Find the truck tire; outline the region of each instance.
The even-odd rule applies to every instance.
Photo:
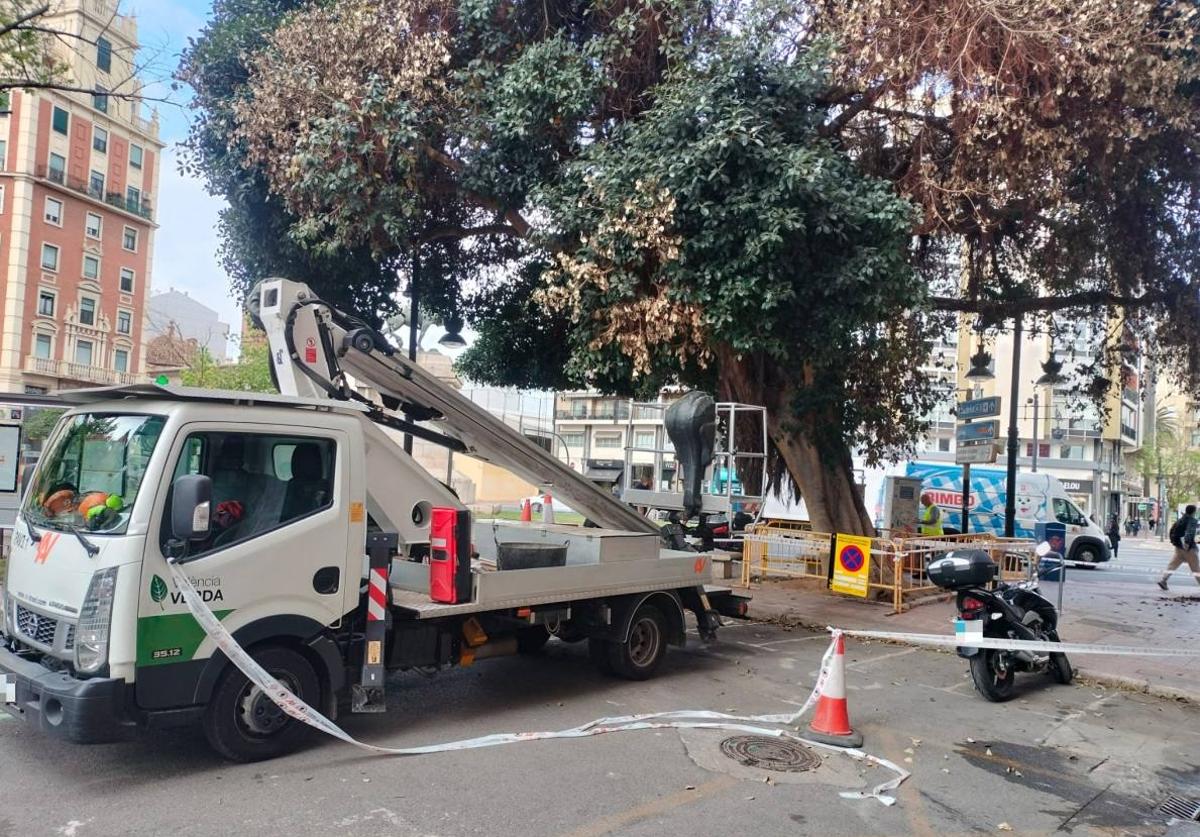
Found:
[[[540,625],[521,629],[517,634],[518,652],[523,655],[531,655],[540,652],[549,641],[550,633],[544,626]]]
[[[666,619],[657,607],[647,604],[639,607],[630,623],[628,636],[624,642],[612,642],[608,644],[608,660],[613,673],[626,679],[638,681],[645,680],[654,675],[665,656],[667,643]]]
[[[301,744],[310,731],[310,727],[288,716],[238,669],[231,664],[218,681],[204,715],[203,724],[205,735],[211,747],[224,758],[238,762],[251,762],[274,758],[291,751]],[[269,646],[252,651],[253,658],[267,671],[304,702],[313,705],[319,703],[321,688],[317,674],[312,665],[301,653],[285,647]]]
[[[1091,544],[1082,544],[1074,551],[1072,560],[1095,565],[1099,562],[1100,556],[1100,551],[1098,547]]]

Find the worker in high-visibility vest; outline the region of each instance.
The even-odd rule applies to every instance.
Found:
[[[919,517],[920,527],[920,534],[935,537],[939,537],[944,534],[941,508],[934,503],[932,495],[927,492],[921,495],[922,510]]]

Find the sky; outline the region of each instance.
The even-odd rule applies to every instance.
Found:
[[[121,0],[120,11],[137,19],[143,59],[154,63],[143,75],[151,96],[168,96],[174,104],[157,104],[160,121],[160,138],[166,145],[160,167],[160,180],[156,216],[159,227],[155,234],[152,274],[152,292],[180,289],[218,311],[222,319],[236,330],[240,323],[240,311],[229,290],[229,281],[217,258],[218,241],[216,225],[224,200],[207,195],[201,181],[179,174],[177,143],[186,136],[190,117],[186,107],[190,94],[187,89],[169,92],[169,76],[175,69],[188,38],[199,33],[211,11],[211,0]]]

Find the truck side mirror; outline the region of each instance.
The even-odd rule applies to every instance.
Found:
[[[209,537],[211,527],[210,516],[212,493],[212,479],[204,475],[182,475],[174,481],[172,491],[171,517],[172,533],[175,539],[185,543]]]

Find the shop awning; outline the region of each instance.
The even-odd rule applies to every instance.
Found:
[[[622,469],[599,468],[587,468],[585,476],[594,482],[609,485],[615,484],[621,479],[622,473]]]

